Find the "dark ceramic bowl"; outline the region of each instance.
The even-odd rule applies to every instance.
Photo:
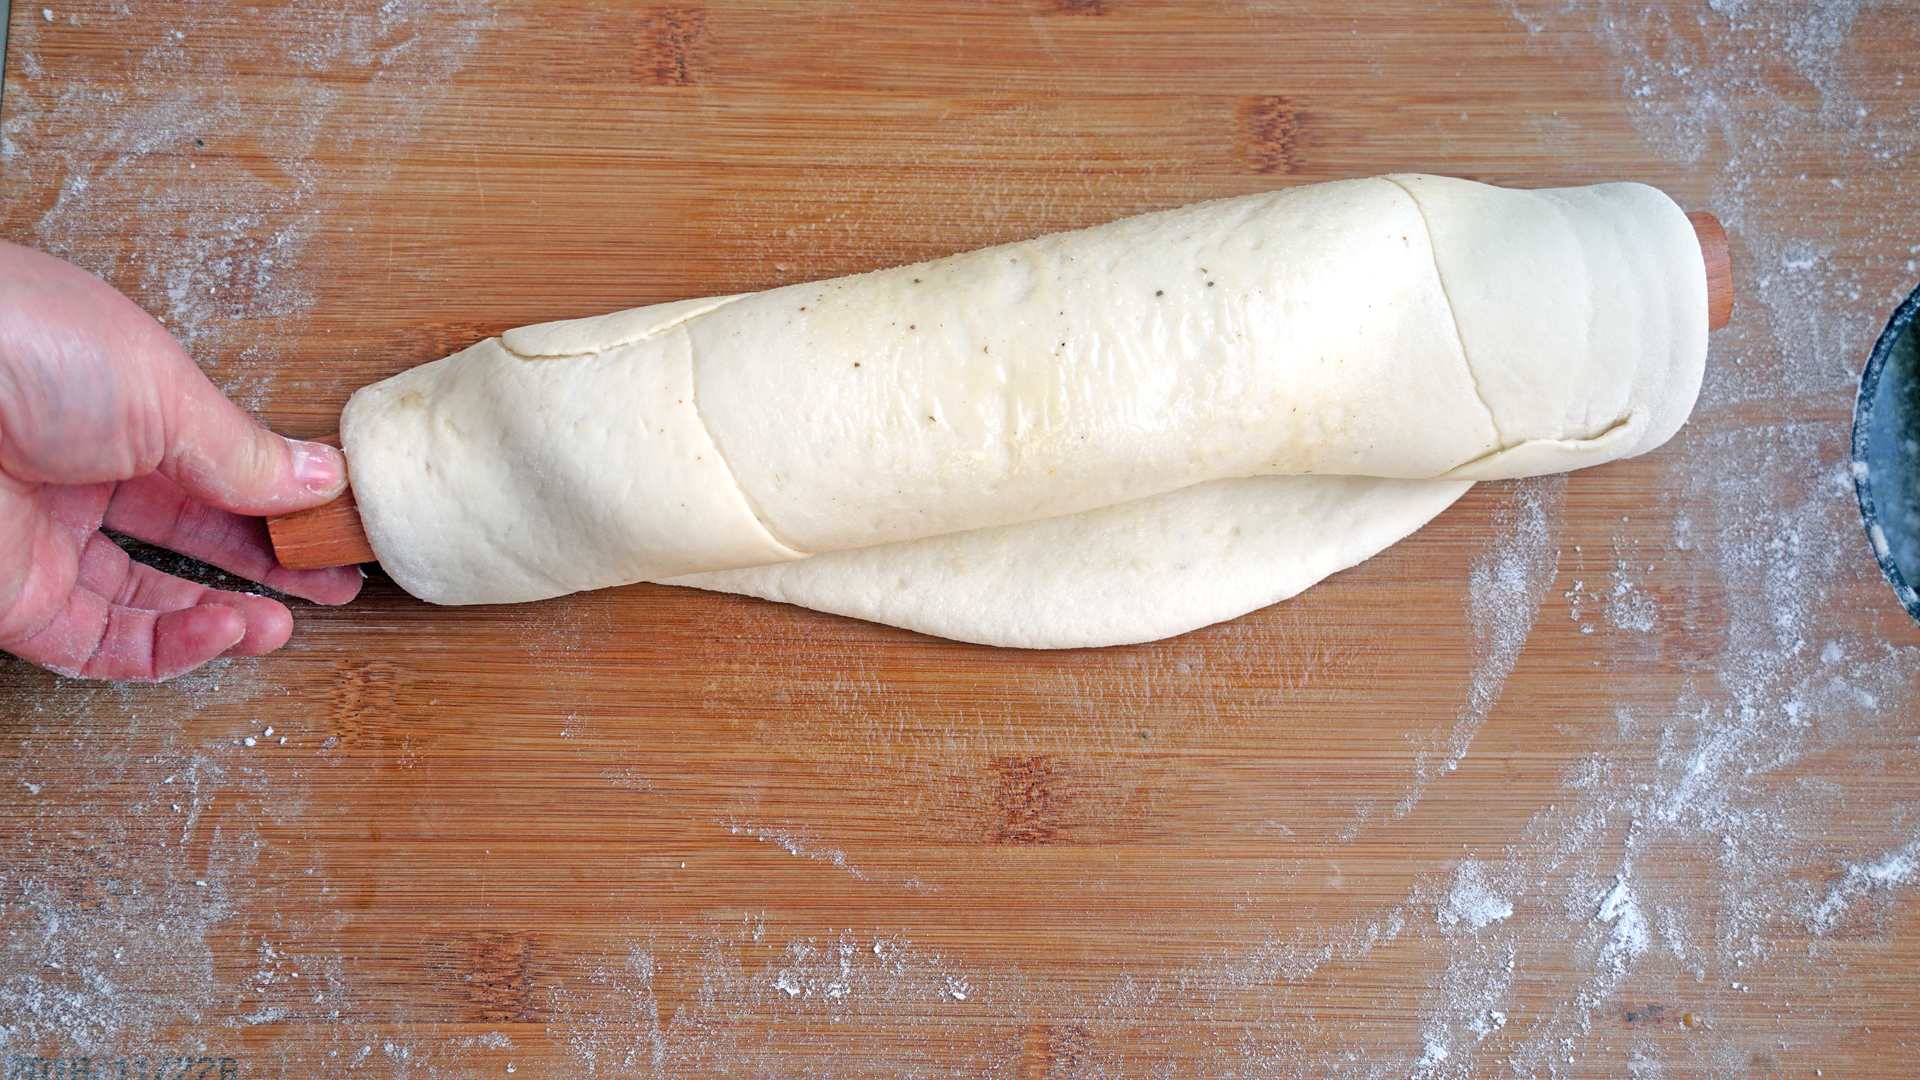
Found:
[[[1876,343],[1863,375],[1856,405],[1852,437],[1853,475],[1866,530],[1881,568],[1907,612],[1920,622],[1920,467],[1920,287],[1898,307]]]

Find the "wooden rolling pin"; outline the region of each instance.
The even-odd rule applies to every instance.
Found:
[[[291,569],[316,569],[377,561],[364,530],[350,485],[335,499],[318,507],[266,519],[276,557],[282,566]],[[342,445],[338,433],[309,440],[337,447]]]
[[[320,507],[268,519],[269,536],[281,565],[293,569],[314,569],[375,561],[376,556],[367,539],[350,487],[337,499]],[[1734,300],[1729,244],[1723,228],[1714,216],[1704,211],[1688,214],[1703,252],[1707,280],[1710,329],[1720,329],[1729,324]],[[314,440],[340,446],[337,434]]]

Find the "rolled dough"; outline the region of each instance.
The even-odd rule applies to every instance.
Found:
[[[1404,175],[1318,185],[1209,203],[871,274],[521,328],[358,392],[341,428],[367,533],[384,566],[410,593],[438,603],[505,603],[648,579],[749,593],[968,640],[1035,647],[1112,644],[1166,636],[1263,607],[1416,530],[1475,480],[1565,470],[1646,451],[1668,439],[1690,412],[1704,364],[1707,328],[1705,268],[1685,214],[1659,191],[1631,183],[1527,193],[1439,177]]]

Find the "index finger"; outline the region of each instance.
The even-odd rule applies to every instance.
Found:
[[[202,561],[284,593],[332,606],[353,600],[364,578],[356,566],[311,570],[291,570],[277,563],[263,520],[211,507],[162,475],[152,474],[119,484],[109,502],[103,522],[103,527]]]

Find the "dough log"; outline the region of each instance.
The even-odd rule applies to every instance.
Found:
[[[1400,175],[1317,185],[1193,206],[870,274],[525,327],[361,390],[346,406],[341,429],[368,538],[384,567],[410,593],[438,604],[509,603],[649,579],[753,593],[968,640],[1034,647],[1101,645],[1169,636],[1277,601],[1411,533],[1477,480],[1568,470],[1644,452],[1666,441],[1689,415],[1708,346],[1708,295],[1701,250],[1684,212],[1657,190],[1633,183],[1526,192],[1431,176]]]

